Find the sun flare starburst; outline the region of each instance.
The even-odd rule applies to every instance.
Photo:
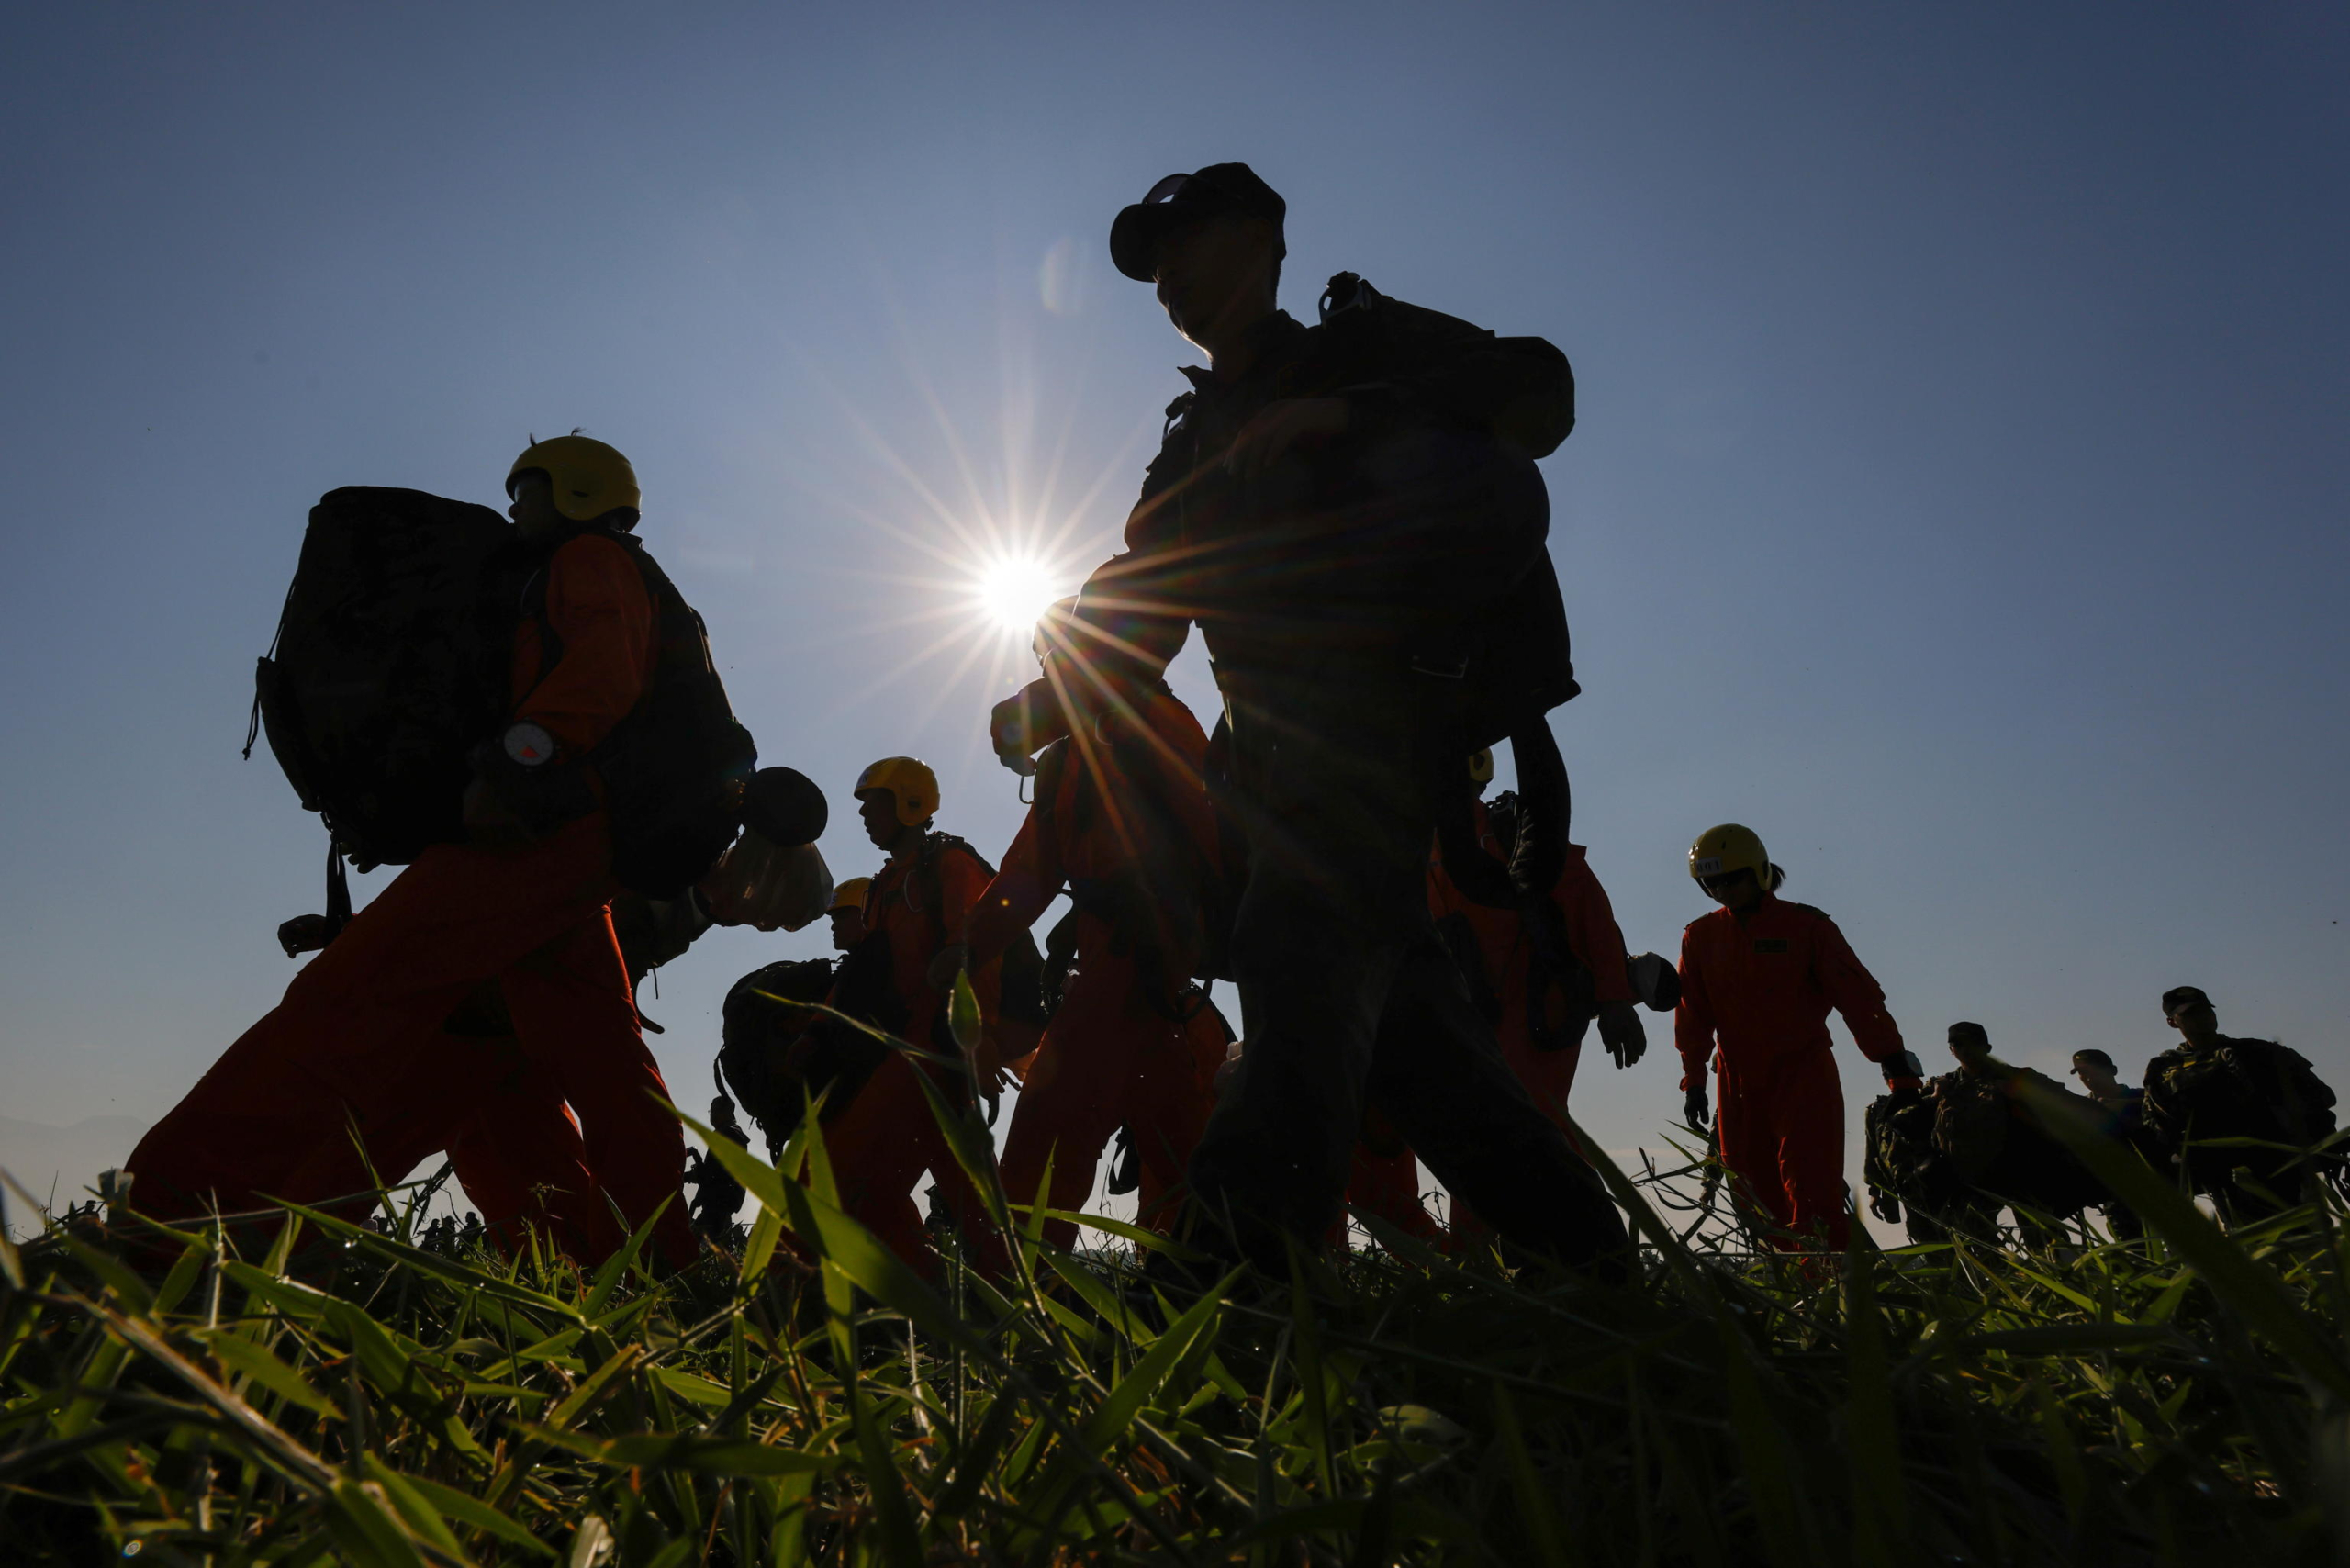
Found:
[[[1011,554],[996,558],[983,567],[973,588],[981,611],[992,624],[1005,632],[1027,634],[1064,589],[1051,566],[1036,555]]]

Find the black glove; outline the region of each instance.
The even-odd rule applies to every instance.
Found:
[[[1902,1218],[1901,1204],[1892,1193],[1872,1189],[1868,1205],[1874,1217],[1886,1224],[1899,1224]]]
[[[304,953],[323,950],[339,933],[340,924],[324,914],[303,914],[283,923],[277,929],[277,938],[287,958],[292,958]]]
[[[1687,1126],[1701,1131],[1707,1127],[1710,1117],[1707,1088],[1701,1084],[1684,1091],[1684,1116]]]
[[[1647,1044],[1644,1026],[1633,1004],[1627,1002],[1604,1002],[1597,1009],[1597,1025],[1600,1036],[1618,1069],[1627,1068],[1639,1061],[1645,1052]]]

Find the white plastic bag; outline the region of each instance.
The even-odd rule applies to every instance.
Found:
[[[699,886],[718,924],[750,925],[764,931],[798,931],[817,920],[829,908],[833,894],[833,876],[815,845],[779,847],[755,832],[745,829]]]

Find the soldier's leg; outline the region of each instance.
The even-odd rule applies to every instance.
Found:
[[[1203,1005],[1190,1019],[1178,1023],[1162,1021],[1160,1029],[1145,1036],[1125,1086],[1125,1124],[1132,1129],[1139,1178],[1137,1222],[1155,1228],[1166,1226],[1190,1190],[1184,1175],[1214,1105],[1214,1079],[1224,1059],[1227,1042],[1224,1025],[1214,1012]]]
[[[1775,1066],[1774,1095],[1779,1128],[1778,1175],[1787,1205],[1786,1224],[1804,1246],[1820,1246],[1841,1251],[1846,1244],[1850,1226],[1849,1195],[1844,1180],[1843,1098],[1834,1056],[1821,1049],[1785,1058]]]
[[[1420,1188],[1418,1163],[1410,1148],[1382,1155],[1359,1143],[1351,1163],[1345,1200],[1347,1206],[1376,1217],[1408,1236],[1431,1243],[1440,1240],[1440,1230],[1425,1204]],[[1342,1227],[1337,1242],[1345,1243]]]
[[[1192,1159],[1192,1201],[1214,1226],[1230,1222],[1232,1246],[1270,1271],[1282,1269],[1284,1234],[1312,1248],[1337,1220],[1361,1120],[1363,1088],[1378,1019],[1387,993],[1393,946],[1367,930],[1325,879],[1279,864],[1255,868],[1232,936],[1248,1046]]]
[[[500,980],[523,1053],[557,1084],[579,1120],[588,1166],[631,1230],[659,1215],[650,1244],[675,1268],[688,1265],[697,1253],[681,1184],[685,1148],[682,1126],[669,1107],[666,1084],[640,1032],[627,977],[608,914],[601,912],[507,970]]]
[[[130,1156],[134,1206],[166,1217],[200,1212],[213,1196],[229,1212],[256,1206],[266,1193],[310,1203],[366,1186],[368,1165],[350,1144],[351,1121],[372,1141],[376,1124],[405,1115],[403,1097],[420,1088],[402,1075],[413,1057],[439,1035],[441,1023],[476,986],[602,905],[607,888],[608,847],[602,818],[591,816],[525,849],[493,851],[463,845],[436,845],[398,875],[290,984],[282,1003],[235,1042]],[[396,1182],[406,1170],[379,1172]]]
[[[1379,1027],[1370,1079],[1371,1094],[1457,1202],[1468,1204],[1508,1241],[1574,1264],[1621,1271],[1629,1246],[1624,1222],[1597,1176],[1506,1066],[1491,1029],[1474,1009],[1458,970],[1432,932],[1424,932],[1400,962]]]
[[[1149,1034],[1169,1032],[1174,1025],[1142,1005],[1130,961],[1106,954],[1086,957],[1048,1027],[1018,1098],[1000,1166],[1007,1200],[1022,1205],[1035,1202],[1048,1162],[1051,1170],[1048,1206],[1072,1212],[1081,1209],[1092,1191],[1101,1153],[1115,1132],[1128,1102],[1128,1085]],[[1054,1246],[1066,1249],[1075,1240],[1077,1226],[1070,1221],[1050,1220],[1043,1235]]]
[[[925,1236],[922,1215],[912,1193],[929,1160],[931,1147],[921,1129],[934,1126],[931,1110],[906,1058],[892,1050],[846,1105],[824,1119],[822,1129],[842,1209],[878,1236],[905,1262],[929,1275],[938,1267]]]
[[[1791,1215],[1779,1170],[1779,1130],[1775,1125],[1769,1093],[1771,1068],[1769,1063],[1734,1069],[1725,1060],[1717,1083],[1716,1123],[1719,1157],[1729,1176],[1733,1200],[1771,1239],[1785,1229]]]

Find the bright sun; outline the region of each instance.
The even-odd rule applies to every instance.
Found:
[[[999,559],[984,570],[977,585],[977,597],[985,614],[1004,631],[1025,633],[1031,630],[1058,597],[1054,581],[1045,564],[1030,556],[1011,556]]]

